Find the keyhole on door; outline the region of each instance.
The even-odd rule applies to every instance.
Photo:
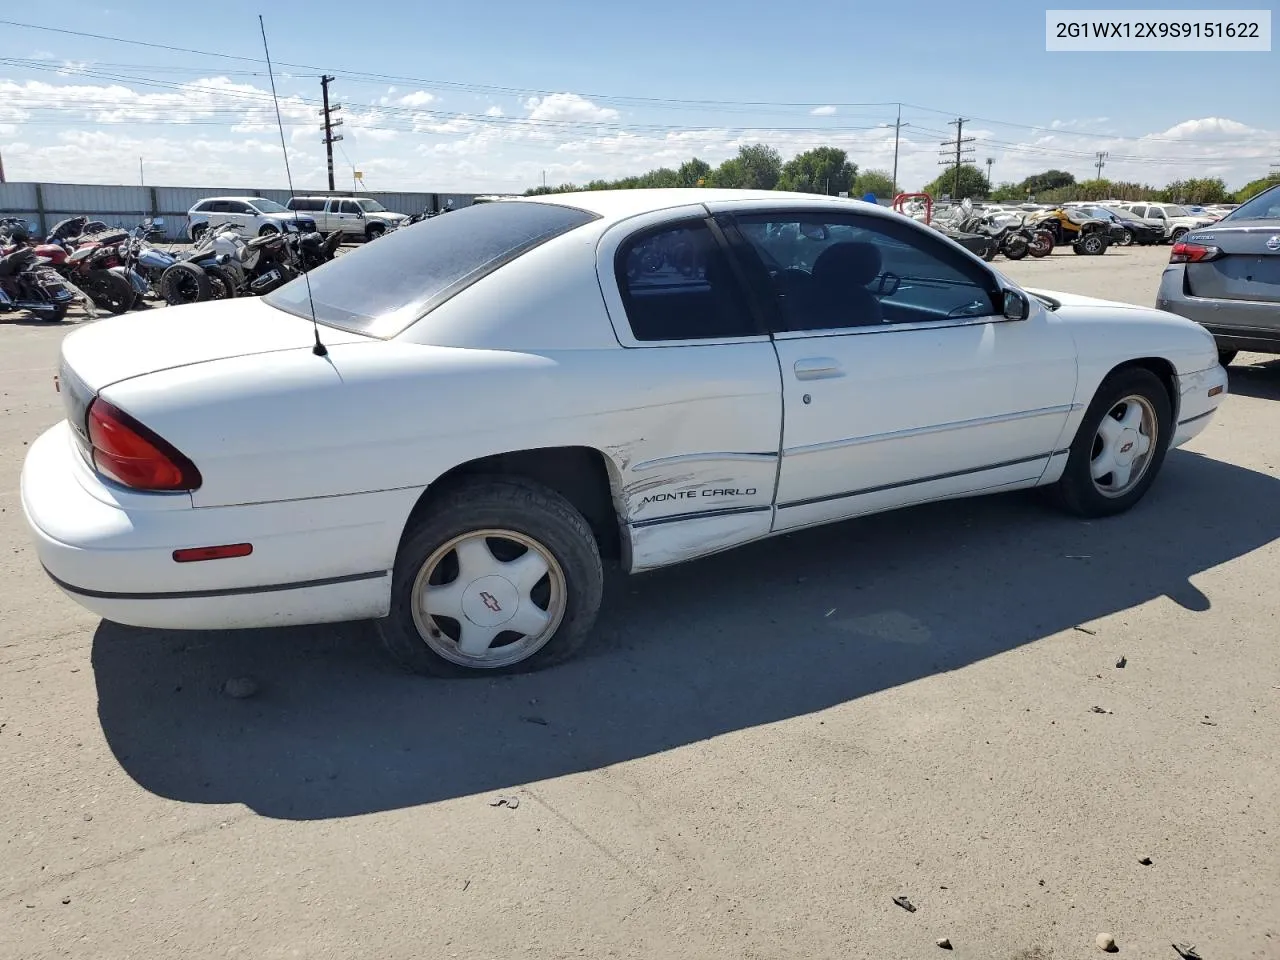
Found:
[[[802,397],[802,402],[806,405],[811,403],[811,396],[808,394],[804,394]]]

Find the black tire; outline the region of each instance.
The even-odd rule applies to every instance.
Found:
[[[981,257],[984,261],[989,262],[994,260],[999,251],[999,245],[992,237],[987,243],[982,252]]]
[[[1155,374],[1145,368],[1128,368],[1113,373],[1104,379],[1087,410],[1069,450],[1068,461],[1062,476],[1052,491],[1061,508],[1082,517],[1095,518],[1118,514],[1129,509],[1144,496],[1162,466],[1173,431],[1171,401],[1165,386]],[[1103,419],[1125,398],[1139,395],[1150,403],[1155,413],[1157,429],[1150,459],[1145,471],[1134,487],[1120,496],[1110,497],[1098,491],[1091,473],[1095,439]]]
[[[366,227],[365,234],[366,242],[370,242],[377,239],[385,233],[386,227],[381,224],[371,224]]]
[[[1038,258],[1042,258],[1051,254],[1054,247],[1054,238],[1052,232],[1047,230],[1035,230],[1032,235],[1032,239],[1030,243],[1030,252],[1033,257]]]
[[[532,481],[515,477],[476,477],[446,491],[406,530],[400,545],[393,574],[390,614],[376,622],[384,647],[393,658],[411,672],[440,677],[477,677],[539,670],[569,658],[583,645],[599,611],[603,585],[602,563],[593,531],[579,511],[558,493]],[[521,661],[492,668],[456,664],[430,647],[415,624],[412,596],[415,583],[425,563],[452,539],[478,530],[508,530],[536,541],[553,557],[563,574],[565,605],[558,627],[546,642]],[[451,642],[445,624],[431,620],[439,630],[437,642]]]
[[[271,236],[280,233],[280,228],[272,223],[267,223],[262,226],[258,232],[257,236],[262,237]]]
[[[1076,254],[1089,255],[1104,255],[1108,246],[1107,238],[1100,233],[1094,232],[1082,237],[1073,244],[1073,250]]]
[[[1016,261],[1025,258],[1030,251],[1030,245],[1024,237],[1015,235],[1008,238],[1004,246],[1004,254],[1008,259]]]
[[[199,223],[191,226],[190,231],[190,235],[193,242],[199,242],[202,236],[207,232],[209,228],[207,223]]]
[[[232,272],[220,266],[208,266],[205,270],[210,282],[210,295],[209,299],[218,300],[234,298],[238,296],[235,277]]]
[[[174,264],[166,269],[160,280],[160,293],[168,305],[173,306],[209,300],[212,294],[212,285],[208,276],[201,267],[193,263],[183,261]]]
[[[90,282],[81,286],[97,306],[115,315],[123,314],[132,308],[137,298],[137,294],[127,279],[109,271],[101,270],[90,273]]]
[[[1225,367],[1231,364],[1240,352],[1236,349],[1224,348],[1218,348],[1218,361],[1221,366]]]
[[[1177,243],[1191,231],[1184,227],[1177,227],[1171,233],[1169,242],[1173,245]]]
[[[1123,237],[1116,242],[1121,246],[1130,246],[1134,244],[1135,240],[1135,236],[1132,230],[1125,228],[1123,231]]]

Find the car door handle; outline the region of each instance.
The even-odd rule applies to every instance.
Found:
[[[844,372],[838,361],[834,358],[828,357],[818,357],[797,360],[794,365],[794,372],[797,380],[813,380],[844,377]]]

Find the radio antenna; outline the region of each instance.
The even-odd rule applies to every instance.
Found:
[[[296,195],[293,186],[283,125],[281,117],[263,17],[259,14],[259,20],[277,120],[277,124],[284,157],[287,181],[291,196]],[[320,337],[314,301],[312,294],[309,277],[304,264],[303,277],[307,291],[309,309],[313,323],[314,343],[312,353],[323,358],[328,352]],[[301,233],[298,211],[294,209],[295,228]]]

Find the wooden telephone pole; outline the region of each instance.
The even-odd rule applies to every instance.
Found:
[[[335,190],[335,183],[333,153],[333,143],[343,140],[342,135],[334,135],[332,130],[343,123],[342,119],[332,120],[332,114],[342,109],[340,104],[331,106],[329,100],[329,85],[335,78],[329,75],[322,75],[321,79],[323,103],[322,113],[324,118],[323,128],[324,136],[322,141],[325,145],[327,154],[328,186],[331,192]]]

